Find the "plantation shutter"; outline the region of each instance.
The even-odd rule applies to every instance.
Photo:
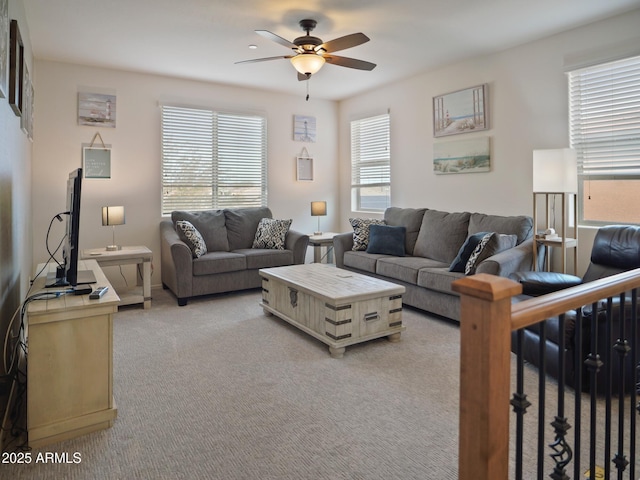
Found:
[[[578,174],[583,175],[607,175],[619,176],[640,175],[640,57],[635,57],[569,72],[570,116],[570,145],[576,150],[578,161]]]
[[[352,179],[351,185],[356,201],[352,206],[355,210],[372,211],[381,211],[388,207],[390,202],[389,190],[390,186],[390,114],[385,114],[377,116],[351,121],[351,150],[352,168],[351,175]]]
[[[179,107],[164,105],[162,109],[162,212],[164,216],[175,210],[201,210],[236,207],[263,206],[267,205],[267,172],[266,119],[256,115],[222,113],[206,109]]]

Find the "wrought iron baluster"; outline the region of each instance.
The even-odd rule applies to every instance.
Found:
[[[636,452],[637,444],[636,440],[637,418],[634,412],[634,406],[640,415],[640,404],[637,403],[637,397],[640,392],[640,382],[639,378],[640,368],[638,352],[640,345],[639,335],[637,324],[638,319],[637,302],[637,289],[633,289],[631,293],[631,301],[632,305],[631,310],[631,364],[633,369],[635,388],[632,387],[630,399],[630,469],[629,476],[630,480],[635,480],[636,476]]]
[[[545,402],[546,370],[546,331],[547,319],[539,324],[539,354],[540,362],[538,380],[538,429],[537,433],[538,437],[537,448],[538,452],[537,459],[537,476],[538,480],[544,479],[544,458],[545,446],[544,442],[545,422]]]
[[[524,355],[523,351],[524,337],[524,329],[521,329],[516,332],[516,349],[517,353],[516,374],[516,390],[510,402],[516,415],[516,447],[515,480],[523,480],[523,450],[524,428],[524,415],[527,409],[532,404],[527,400],[527,396],[524,391]]]
[[[618,413],[618,451],[614,457],[613,462],[618,471],[618,477],[622,479],[622,472],[624,472],[629,463],[624,454],[625,393],[625,369],[626,357],[630,350],[627,338],[625,332],[625,324],[626,320],[625,309],[625,293],[620,293],[619,302],[620,302],[618,319],[619,323],[619,336],[613,348],[618,355],[619,360],[618,401],[619,410]]]
[[[553,473],[549,476],[554,480],[568,480],[569,478],[566,473],[566,468],[573,458],[573,453],[570,446],[566,440],[566,434],[571,427],[565,416],[565,390],[566,386],[565,345],[565,314],[559,315],[559,345],[558,349],[559,361],[558,396],[558,406],[556,418],[551,424],[554,428],[555,438],[554,442],[549,445],[554,452],[551,456],[555,463]]]
[[[613,360],[611,347],[613,343],[613,306],[612,298],[608,298],[607,303],[605,323],[605,341],[604,343],[607,347],[604,353],[605,372],[605,433],[604,463],[607,479],[610,475],[611,455],[611,441],[612,413]]]
[[[589,388],[590,425],[589,462],[590,480],[596,480],[596,452],[594,447],[596,443],[597,435],[597,384],[598,374],[603,364],[598,351],[598,305],[596,301],[591,305],[590,324],[590,337],[591,335],[590,351],[585,362],[586,367],[589,373]]]
[[[583,336],[583,319],[582,308],[576,309],[574,350],[574,364],[575,392],[574,399],[575,419],[574,442],[574,452],[581,452],[581,434],[582,424],[581,420],[582,410],[581,395],[583,383],[583,372],[582,368],[583,360],[583,352],[582,348]],[[574,471],[573,478],[576,479],[582,478],[580,454],[574,458]]]

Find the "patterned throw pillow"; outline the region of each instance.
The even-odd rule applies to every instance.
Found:
[[[258,225],[252,248],[274,249],[285,250],[285,239],[290,227],[292,220],[279,220],[268,218],[262,218]]]
[[[207,249],[205,241],[199,231],[195,228],[193,224],[185,220],[180,220],[176,222],[179,235],[184,242],[188,245],[192,252],[193,257],[197,258],[207,253]]]
[[[348,219],[354,229],[353,246],[352,250],[357,251],[367,249],[369,241],[369,227],[372,225],[385,225],[384,220],[375,219],[353,218]]]
[[[517,239],[517,235],[510,235],[494,233],[488,233],[483,236],[471,255],[465,267],[465,275],[471,275],[475,274],[477,268],[480,263],[489,257],[508,249],[516,246]]]

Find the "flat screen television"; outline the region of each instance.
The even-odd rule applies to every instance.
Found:
[[[55,272],[50,272],[47,277],[46,287],[59,287],[70,286],[74,287],[80,284],[87,284],[96,283],[96,279],[94,273],[89,270],[78,270],[79,250],[80,212],[81,201],[82,169],[79,168],[70,172],[67,182],[66,207],[66,235],[63,244],[62,253],[63,261]]]

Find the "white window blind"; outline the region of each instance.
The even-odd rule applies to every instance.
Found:
[[[603,64],[569,72],[570,116],[570,143],[577,153],[579,175],[613,175],[617,176],[640,175],[640,56],[629,59]]]
[[[579,181],[578,188],[579,220],[581,224],[600,225],[619,223],[640,223],[640,209],[636,208],[640,203],[640,56],[579,69],[569,72],[570,144],[577,152]]]
[[[267,168],[266,119],[260,116],[217,112],[213,110],[163,105],[162,110],[162,213],[166,215],[175,210],[196,210],[256,206],[267,206]]]
[[[351,122],[351,151],[352,171],[351,175],[352,201],[352,209],[356,211],[369,211],[373,212],[382,211],[390,205],[390,114],[384,114],[357,120]]]

